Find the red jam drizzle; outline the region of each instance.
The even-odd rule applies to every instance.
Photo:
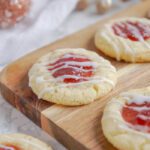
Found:
[[[113,24],[112,28],[115,34],[121,37],[127,38],[133,41],[137,41],[148,40],[150,37],[150,25],[147,25],[143,23],[139,22],[125,21],[126,22],[122,22]]]
[[[0,150],[12,150],[13,147],[13,150],[22,150],[16,146],[9,144],[8,144],[3,145],[9,148],[1,148],[1,147],[0,145]]]
[[[148,128],[148,130],[146,132],[150,133],[150,102],[144,102],[140,104],[133,103],[127,104],[123,107],[122,111],[122,115],[125,121],[135,126],[141,126],[145,127],[144,126]]]
[[[77,83],[85,81],[89,81],[88,80],[87,78],[91,77],[93,74],[93,70],[94,68],[91,63],[90,65],[91,60],[90,59],[85,57],[85,56],[80,55],[71,53],[63,55],[60,59],[59,59],[55,62],[51,64],[48,64],[48,67],[51,67],[47,69],[50,71],[54,71],[52,75],[52,76],[56,78],[61,77],[67,75],[71,76],[69,77],[65,77],[63,80],[63,82],[68,83]],[[83,64],[81,63],[86,63],[86,66],[85,64],[81,65]]]

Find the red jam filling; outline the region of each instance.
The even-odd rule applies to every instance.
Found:
[[[56,78],[60,78],[63,77],[63,82],[68,83],[77,83],[89,80],[87,79],[93,75],[93,70],[94,68],[92,64],[90,59],[85,57],[85,56],[80,55],[71,53],[63,55],[60,59],[59,58],[56,62],[49,64],[48,65],[48,69],[49,71],[53,71],[52,76]]]
[[[112,28],[115,34],[121,37],[131,39],[129,40],[135,41],[139,41],[148,40],[150,37],[150,25],[147,25],[143,23],[139,22],[125,21],[126,22],[122,22],[113,24]]]
[[[147,127],[147,131],[146,132],[150,133],[150,102],[143,102],[142,104],[138,104],[134,103],[127,104],[123,107],[122,111],[122,115],[125,121],[133,125],[134,127],[139,126],[143,127]],[[139,130],[141,129],[136,129]]]
[[[9,144],[8,144],[3,145],[9,148],[1,148],[0,146],[0,150],[11,150],[13,148],[15,150],[22,150],[16,146]]]

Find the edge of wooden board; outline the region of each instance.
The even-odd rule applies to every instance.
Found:
[[[150,5],[150,1],[148,0],[144,0],[146,1],[141,2],[142,4],[139,3],[134,6],[130,6],[132,7],[127,9],[122,10],[119,14],[116,14],[95,24],[90,26],[83,30],[73,34],[63,39],[57,41],[47,46],[22,57],[6,67],[0,74],[0,90],[2,94],[3,97],[10,103],[18,109],[46,131],[54,136],[67,147],[73,150],[77,150],[75,146],[79,144],[78,150],[87,150],[87,148],[85,147],[77,141],[75,143],[75,140],[70,137],[63,129],[57,126],[52,122],[47,122],[47,118],[41,114],[40,114],[42,110],[36,108],[32,106],[26,108],[27,103],[25,102],[19,108],[17,104],[19,100],[20,101],[25,101],[24,99],[18,95],[14,93],[15,92],[11,90],[11,86],[7,80],[4,76],[9,74],[11,68],[16,66],[17,63],[22,64],[24,68],[25,68],[23,73],[27,72],[29,67],[33,64],[26,64],[28,65],[22,63],[20,62],[26,61],[26,62],[30,61],[32,62],[33,63],[37,58],[46,53],[51,49],[62,48],[68,46],[66,41],[70,42],[73,37],[75,38],[79,38],[81,34],[84,38],[84,36],[93,35],[95,31],[99,28],[101,23],[103,22],[103,23],[107,21],[111,18],[117,18],[123,16],[142,16],[145,14],[145,10],[149,10],[148,9]],[[89,36],[85,41],[84,39],[82,44],[86,47],[88,44],[92,37]],[[71,45],[71,47],[78,47],[76,46],[80,44],[80,41],[74,41],[76,42]],[[49,123],[49,129],[48,129],[44,126]],[[11,96],[9,96],[4,92],[9,92]],[[41,124],[42,121],[45,122],[45,125]],[[68,146],[68,141],[73,144],[69,145]],[[63,135],[67,138],[65,140],[62,135]],[[57,128],[56,132],[52,129],[56,129]],[[143,9],[141,10],[144,6],[144,11]],[[29,110],[24,110],[24,109],[28,109]],[[137,10],[135,13],[135,9]],[[86,32],[89,31],[90,33]],[[141,12],[140,13],[140,14],[137,13]],[[30,110],[33,109],[33,111]],[[31,58],[33,59],[32,61]]]

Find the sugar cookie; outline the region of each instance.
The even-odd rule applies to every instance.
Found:
[[[94,52],[79,48],[80,49],[71,49],[67,48],[65,49],[55,50],[50,52],[46,55],[39,59],[32,67],[29,72],[29,84],[35,94],[41,99],[53,102],[58,104],[69,105],[80,105],[87,104],[101,97],[106,94],[112,90],[116,83],[116,69],[111,65],[109,61],[106,60]]]
[[[0,134],[0,150],[52,150],[52,148],[47,145],[39,140],[30,136],[22,134]]]
[[[118,61],[123,60],[129,62],[150,62],[150,20],[149,20],[145,18],[132,18],[128,17],[130,18],[124,18],[111,21],[99,29],[95,36],[95,43],[96,47],[104,53],[109,56],[117,59]]]
[[[106,106],[103,114],[102,121],[102,128],[105,136],[108,140],[111,143],[117,148],[121,150],[150,150],[150,87],[146,87],[148,88],[137,89],[122,93],[118,96],[117,97],[112,99]]]

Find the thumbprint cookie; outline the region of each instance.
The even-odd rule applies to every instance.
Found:
[[[46,144],[37,139],[27,135],[21,134],[0,134],[0,150],[51,150],[53,149]]]
[[[103,132],[105,136],[108,140],[111,143],[117,148],[120,150],[150,150],[150,87],[140,89],[132,90],[122,93],[118,96],[117,97],[112,99],[105,107],[102,119],[102,126]]]
[[[127,62],[150,62],[150,20],[149,20],[145,18],[134,18],[130,17],[128,18],[124,18],[110,21],[110,22],[106,24],[98,30],[95,36],[95,46],[105,54],[109,56],[117,59],[118,61],[123,60]]]
[[[27,13],[29,9],[30,4],[30,0],[0,0],[0,27],[3,28],[10,27],[14,25],[18,22],[22,20]]]
[[[32,89],[35,94],[41,99],[55,103],[59,104],[68,105],[81,105],[90,103],[106,94],[112,90],[116,83],[116,69],[111,65],[109,61],[106,60],[94,52],[79,48],[80,49],[71,49],[67,48],[65,49],[60,49],[49,52],[48,54],[40,58],[31,68],[29,72],[29,85]]]

